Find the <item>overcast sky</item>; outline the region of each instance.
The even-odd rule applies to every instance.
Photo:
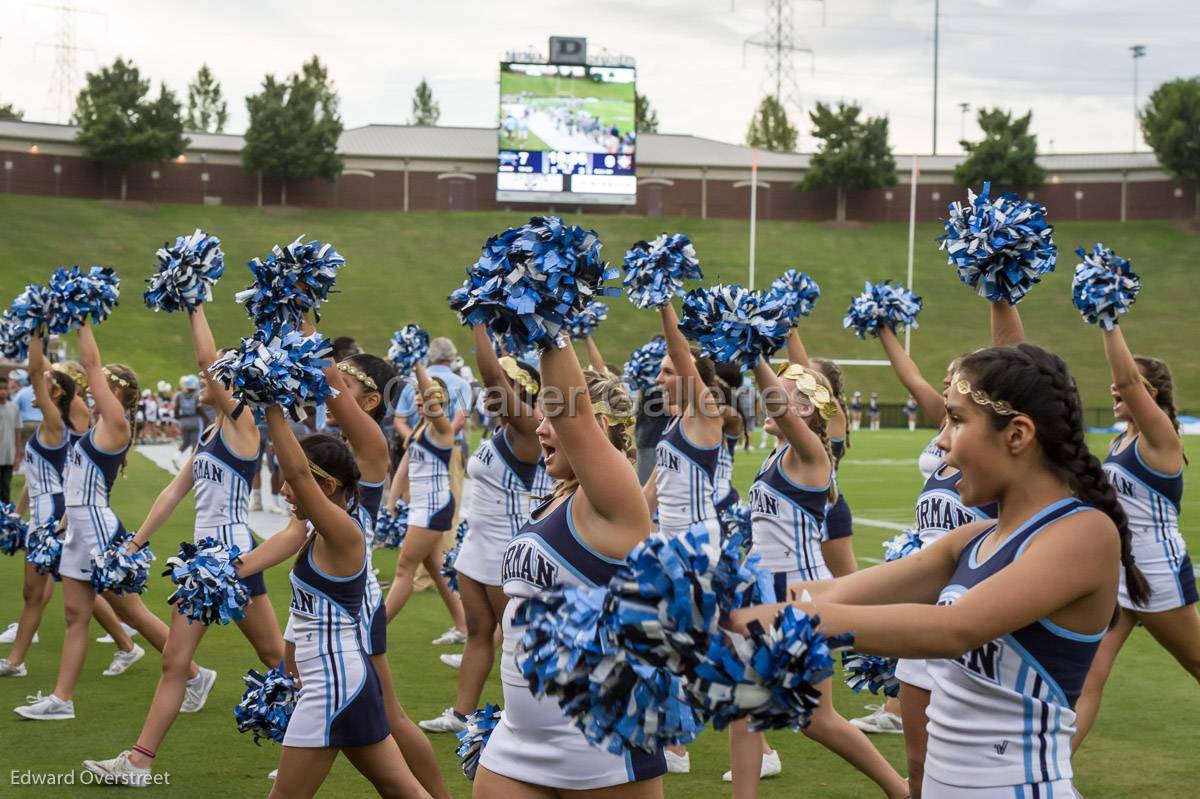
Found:
[[[604,49],[637,59],[639,88],[658,111],[661,130],[741,143],[752,111],[764,93],[764,53],[742,45],[765,30],[767,0],[446,0],[432,2],[349,0],[319,3],[255,0],[0,0],[0,103],[13,102],[32,120],[60,121],[54,98],[60,5],[74,4],[75,89],[86,72],[121,55],[133,59],[146,76],[165,82],[186,100],[186,82],[205,61],[221,82],[231,111],[227,131],[242,132],[247,120],[243,97],[256,91],[265,73],[287,74],[315,52],[327,64],[339,92],[345,126],[408,121],[413,87],[425,75],[441,105],[441,124],[492,127],[496,117],[497,62],[511,49],[544,51],[550,34],[587,36],[592,53]],[[1147,56],[1139,61],[1141,100],[1161,81],[1200,74],[1200,3],[1193,0],[942,0],[938,152],[958,152],[962,103],[1034,111],[1033,127],[1043,152],[1129,151],[1133,129],[1131,44],[1147,45]],[[816,0],[793,0],[794,44],[813,50],[816,56],[795,55],[796,97],[792,121],[801,123],[801,149],[811,149],[806,112],[815,101],[852,100],[890,118],[892,143],[897,153],[930,152],[932,133],[933,0],[835,0],[824,12]],[[966,120],[967,137],[976,135],[972,109]]]

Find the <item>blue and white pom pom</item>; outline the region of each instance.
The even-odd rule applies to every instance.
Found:
[[[247,264],[254,277],[254,285],[235,294],[235,300],[244,305],[249,315],[260,328],[270,322],[286,323],[299,327],[308,312],[312,311],[319,322],[319,306],[327,299],[334,286],[338,272],[347,263],[331,244],[316,241],[302,242],[303,234],[286,247],[274,246],[266,259],[255,258]]]
[[[411,373],[417,364],[424,361],[428,355],[429,343],[430,339],[428,333],[417,324],[409,324],[393,333],[387,354],[387,358],[396,368],[401,377],[406,376]]]
[[[482,752],[491,734],[501,720],[501,709],[497,706],[489,703],[467,716],[465,729],[455,734],[460,742],[456,752],[460,759],[462,771],[469,781],[474,779]]]
[[[741,545],[746,552],[753,546],[753,536],[751,518],[751,509],[749,503],[744,501],[740,501],[730,505],[718,513],[723,538],[736,534],[741,536]]]
[[[865,689],[872,694],[883,694],[892,698],[899,694],[900,683],[895,673],[897,663],[896,659],[880,657],[848,650],[841,653],[842,664],[845,672],[844,683],[857,694]]]
[[[488,239],[477,262],[467,269],[467,280],[449,296],[450,305],[464,325],[484,324],[492,338],[503,343],[506,352],[517,353],[531,348],[546,349],[561,346],[560,334],[597,297],[618,293],[619,289],[602,287],[604,281],[619,274],[605,264],[600,255],[601,243],[597,232],[566,224],[556,216],[535,217],[519,228],[511,228]]]
[[[263,738],[282,743],[291,716],[295,708],[298,696],[298,690],[295,679],[286,674],[284,664],[280,663],[263,674],[251,669],[243,679],[247,687],[240,702],[233,710],[239,733],[251,732],[256,746]]]
[[[1112,330],[1117,324],[1118,316],[1128,312],[1141,289],[1141,278],[1133,271],[1129,260],[1117,256],[1113,250],[1104,247],[1102,243],[1097,243],[1090,254],[1081,246],[1076,251],[1082,260],[1075,269],[1072,285],[1073,302],[1087,323],[1098,324],[1105,330]]]
[[[919,326],[916,319],[922,308],[923,299],[899,284],[893,285],[890,280],[879,283],[864,282],[864,292],[853,299],[843,320],[843,327],[853,330],[861,340],[868,336],[877,337],[885,326],[896,333],[906,327],[915,329]]]
[[[446,551],[443,564],[440,570],[440,574],[447,578],[448,585],[451,591],[457,593],[458,589],[457,572],[455,565],[458,556],[464,539],[469,529],[469,521],[464,518],[459,524],[456,530],[455,541],[453,548]]]
[[[235,571],[234,562],[241,553],[236,545],[229,548],[215,538],[204,538],[198,543],[182,542],[179,554],[167,560],[168,569],[162,574],[169,576],[178,589],[168,598],[168,603],[176,606],[180,614],[192,621],[199,621],[204,624],[237,622],[244,618],[244,609],[251,599],[248,590]]]
[[[148,308],[169,313],[181,310],[192,311],[199,305],[212,300],[212,288],[224,273],[224,261],[219,239],[198,228],[191,236],[178,236],[174,245],[166,244],[155,253],[158,261],[156,274],[147,280],[149,287],[144,293],[144,302]]]
[[[0,503],[0,553],[11,556],[24,547],[28,531],[28,526],[21,518],[12,503]]]
[[[667,347],[665,338],[657,336],[632,352],[624,366],[623,375],[624,381],[636,391],[648,391],[655,386],[657,377],[661,370],[661,364],[666,354]]]
[[[593,301],[572,318],[570,326],[570,334],[573,339],[583,339],[593,334],[601,322],[607,320],[608,306],[600,301]]]
[[[93,324],[99,324],[105,320],[119,301],[120,277],[109,267],[92,266],[86,273],[77,266],[68,268],[59,267],[50,278],[49,289],[57,296],[50,302],[55,311],[45,320],[51,332],[63,334],[77,328],[90,318]]]
[[[116,594],[141,594],[146,590],[150,566],[155,559],[154,554],[147,545],[131,553],[127,552],[127,545],[134,535],[131,531],[124,531],[114,536],[102,553],[96,548],[92,548],[92,564],[91,581],[96,593],[111,591]]]
[[[695,289],[685,295],[679,328],[688,339],[699,342],[702,355],[718,362],[736,364],[744,371],[751,370],[760,358],[768,358],[785,343],[793,323],[781,298],[772,294],[752,291],[738,285],[719,285]]]
[[[35,331],[45,331],[53,323],[58,326],[63,325],[62,319],[65,312],[65,305],[61,296],[46,286],[38,284],[29,284],[13,301],[11,306],[12,318],[17,326],[28,336]]]
[[[401,546],[405,538],[408,526],[409,506],[403,499],[397,499],[395,505],[390,511],[385,507],[380,509],[374,527],[374,538],[375,542],[389,549],[396,549]]]
[[[622,282],[625,292],[633,304],[640,308],[662,308],[678,295],[683,295],[683,281],[703,279],[700,265],[691,241],[685,234],[664,234],[649,242],[639,241],[626,252],[623,259],[624,275]]]
[[[40,524],[30,526],[26,539],[26,559],[41,575],[51,575],[58,578],[63,542],[57,535],[57,521],[52,518]]]
[[[920,550],[922,546],[922,540],[915,530],[909,529],[883,542],[885,562],[889,562],[903,558],[913,554]]]
[[[338,393],[327,382],[323,370],[330,362],[331,343],[317,333],[305,336],[289,325],[268,324],[249,338],[243,338],[238,348],[225,353],[209,367],[209,373],[227,389],[239,403],[235,415],[246,405],[255,410],[278,404],[297,422],[305,418],[304,405],[319,405]]]
[[[0,355],[6,359],[15,362],[24,362],[28,356],[29,335],[10,309],[5,309],[0,315]]]
[[[940,248],[947,252],[948,262],[956,266],[960,280],[991,302],[1004,301],[1016,305],[1044,275],[1055,270],[1056,248],[1052,240],[1053,228],[1047,223],[1044,206],[1020,199],[1016,194],[1006,193],[994,200],[989,199],[990,182],[985,181],[979,196],[969,189],[966,206],[957,201],[950,204],[944,226],[946,234],[939,238]]]
[[[777,296],[783,303],[787,314],[794,326],[800,318],[810,316],[821,293],[819,285],[808,274],[790,269],[770,283],[768,293]]]

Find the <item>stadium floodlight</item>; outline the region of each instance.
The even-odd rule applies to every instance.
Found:
[[[1146,45],[1136,44],[1128,48],[1131,51],[1133,66],[1133,128],[1131,152],[1136,152],[1137,146],[1138,125],[1139,121],[1138,108],[1138,60],[1146,55]]]

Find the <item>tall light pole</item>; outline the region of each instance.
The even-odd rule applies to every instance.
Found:
[[[937,146],[938,106],[938,80],[939,30],[940,0],[935,0],[934,50],[933,67],[933,84],[932,141],[932,154],[936,156]]]
[[[1135,44],[1129,48],[1132,54],[1133,68],[1133,128],[1131,152],[1136,152],[1137,145],[1138,125],[1138,60],[1146,55],[1146,45]]]

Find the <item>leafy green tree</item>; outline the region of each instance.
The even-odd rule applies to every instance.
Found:
[[[1013,118],[1012,113],[997,109],[979,109],[977,120],[984,137],[978,142],[959,141],[969,156],[954,169],[954,180],[961,185],[976,186],[987,180],[1004,187],[1031,187],[1040,185],[1045,181],[1046,173],[1037,163],[1037,138],[1029,131],[1032,117],[1031,111],[1022,117]]]
[[[12,103],[8,103],[4,104],[0,104],[0,120],[19,120],[23,119],[23,112],[15,108]]]
[[[228,116],[226,102],[223,97],[221,87],[207,66],[203,63],[197,74],[188,87],[188,108],[185,124],[189,130],[219,133],[223,132]]]
[[[342,171],[343,159],[336,149],[343,127],[338,108],[338,98],[325,69],[315,55],[299,72],[292,74],[284,83],[270,74],[264,77],[261,93],[245,98],[250,119],[242,154],[244,168],[281,179],[280,204],[287,205],[287,181],[320,177],[332,181]]]
[[[138,70],[132,62],[117,58],[112,65],[86,75],[86,84],[77,97],[73,123],[78,126],[76,141],[82,146],[85,158],[119,165],[121,172],[121,200],[127,199],[127,167],[134,162],[161,163],[180,154],[187,145],[180,116],[180,103],[172,92],[162,85],[157,98],[149,99],[150,81],[142,79]]]
[[[791,125],[784,108],[773,95],[764,97],[751,120],[746,139],[748,146],[775,152],[791,152],[795,150],[798,134],[797,129]]]
[[[409,124],[423,126],[435,126],[440,118],[440,106],[435,99],[426,78],[422,79],[415,89],[412,101],[412,117]]]
[[[1152,94],[1140,116],[1143,136],[1166,171],[1178,180],[1200,182],[1200,78],[1173,80],[1160,85]],[[1196,186],[1195,218],[1200,221],[1200,185]]]
[[[644,95],[635,92],[635,130],[639,133],[657,133],[659,122],[656,111],[652,107],[648,98]]]
[[[837,192],[836,221],[846,221],[846,192],[894,185],[896,181],[896,167],[888,139],[888,120],[886,116],[860,118],[863,109],[856,105],[839,102],[836,109],[820,102],[809,115],[813,128],[813,135],[819,142],[800,188],[806,190],[833,187]]]

